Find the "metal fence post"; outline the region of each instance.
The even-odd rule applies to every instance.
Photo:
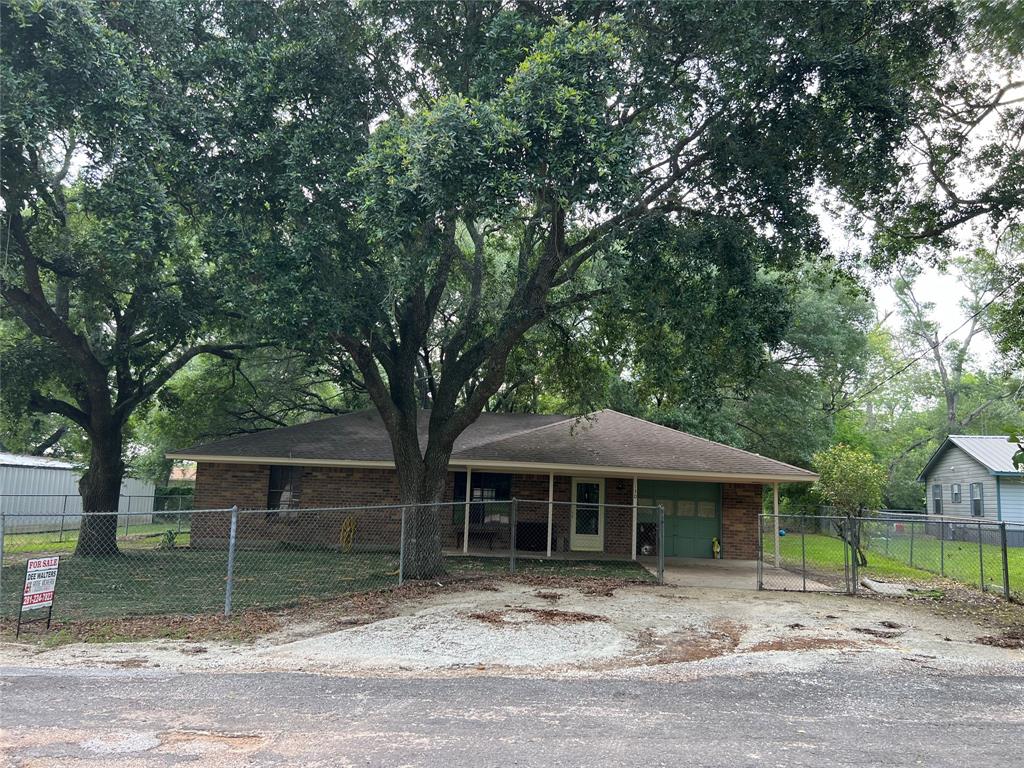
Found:
[[[978,529],[977,533],[978,541],[979,565],[979,579],[981,591],[985,592],[984,565],[983,543],[982,536],[982,526],[980,522],[977,525]]]
[[[1007,537],[1006,524],[1005,520],[999,523],[1000,535],[1001,557],[1004,597],[1009,600],[1011,598],[1009,578]]]
[[[511,499],[510,518],[510,573],[514,574],[516,570],[517,522],[517,498]]]
[[[3,506],[3,500],[0,500],[0,618],[3,618],[3,609],[4,605],[3,601],[2,578],[4,551],[5,512]]]
[[[63,500],[61,520],[58,542],[63,542],[63,537],[65,521],[67,501],[68,497],[69,496],[65,495]]]
[[[231,514],[228,547],[227,569],[225,595],[224,614],[225,618],[231,615],[232,607],[233,577],[237,531],[238,513],[238,505],[231,507]]]
[[[129,534],[130,517],[131,503],[131,498],[130,494],[127,498],[128,502],[126,514],[125,529],[125,537],[127,538]]]
[[[801,547],[802,565],[801,569],[802,579],[802,591],[806,593],[807,589],[806,553],[806,532],[802,526],[801,531]]]
[[[400,539],[399,558],[398,581],[398,585],[402,586],[404,579],[404,556],[405,544],[406,522],[406,507],[402,505],[401,510]]]
[[[910,535],[909,558],[909,564],[912,568],[914,565],[914,542],[915,524],[912,520],[910,523]]]
[[[659,504],[658,511],[658,568],[657,579],[659,584],[664,584],[665,556],[665,510],[663,505]]]
[[[850,587],[850,593],[856,595],[858,590],[859,576],[859,557],[860,517],[848,516],[850,528],[851,549],[850,553],[851,561],[851,573],[852,577]]]
[[[941,518],[939,522],[940,532],[940,576],[945,576],[945,567],[944,549],[945,535],[945,523]]]
[[[764,521],[763,514],[759,514],[757,518],[757,587],[758,591],[764,590],[763,575],[763,561],[764,557],[763,544],[763,529]]]

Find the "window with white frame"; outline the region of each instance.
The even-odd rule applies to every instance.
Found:
[[[972,516],[979,517],[984,516],[983,484],[979,482],[970,484],[970,494],[971,512]]]
[[[961,484],[957,483],[953,483],[950,487],[950,491],[951,503],[958,504],[962,503],[962,497]]]
[[[942,506],[943,503],[942,484],[932,484],[933,515],[941,515],[943,511]]]

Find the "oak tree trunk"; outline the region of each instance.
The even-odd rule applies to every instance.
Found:
[[[400,500],[403,505],[412,505],[405,508],[405,526],[403,572],[405,578],[419,580],[439,578],[445,574],[444,560],[442,550],[441,521],[447,476],[448,455],[422,457],[417,449],[414,455],[396,457],[396,471],[398,476]]]
[[[117,513],[124,468],[122,457],[122,441],[119,430],[115,437],[92,437],[89,467],[79,481],[79,489],[85,513],[111,513],[86,515],[82,517],[79,536],[75,551],[75,555],[89,557],[105,557],[119,554],[116,538],[117,532]]]

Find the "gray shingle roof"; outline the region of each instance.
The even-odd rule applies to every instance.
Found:
[[[1015,443],[1010,443],[1006,436],[980,435],[950,435],[937,450],[929,460],[922,472],[919,479],[925,476],[931,466],[945,450],[949,444],[954,444],[994,474],[1024,475],[1024,473],[1015,468],[1012,461],[1012,457],[1018,449]]]
[[[535,465],[538,470],[551,465],[612,468],[653,472],[813,481],[817,476],[807,470],[613,411],[603,410],[578,419],[559,415],[484,414],[457,439],[451,461],[452,465]],[[377,411],[368,410],[306,424],[232,438],[168,455],[173,458],[236,459],[251,458],[353,462],[392,462],[393,456],[388,436]],[[421,417],[420,435],[426,435],[427,411]]]

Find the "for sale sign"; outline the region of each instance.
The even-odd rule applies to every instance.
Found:
[[[52,607],[59,564],[59,556],[29,559],[27,564],[22,607],[22,611],[39,608]]]

